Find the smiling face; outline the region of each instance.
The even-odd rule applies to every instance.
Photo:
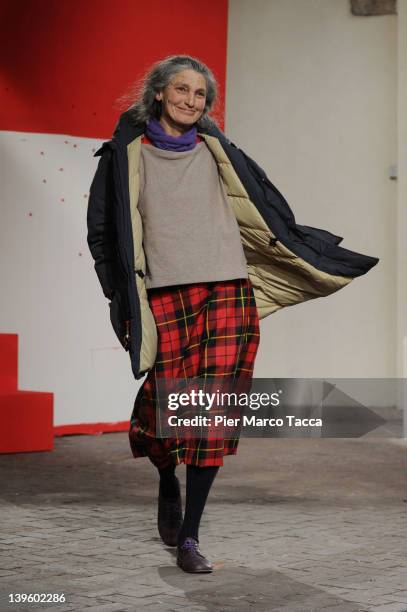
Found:
[[[172,133],[181,133],[189,129],[201,116],[205,108],[206,96],[206,81],[203,75],[191,69],[186,69],[176,74],[168,85],[160,92],[155,95],[156,99],[162,101],[162,112],[160,120],[164,128]]]

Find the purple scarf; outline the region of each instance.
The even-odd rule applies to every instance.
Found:
[[[196,145],[197,128],[194,126],[180,136],[177,137],[167,134],[159,121],[152,117],[147,123],[146,130],[146,134],[153,144],[155,146],[161,149],[180,152],[192,150]]]

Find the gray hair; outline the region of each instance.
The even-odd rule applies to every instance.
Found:
[[[172,80],[177,73],[187,69],[191,69],[199,73],[205,78],[207,88],[205,105],[203,113],[197,123],[198,127],[207,127],[214,123],[218,125],[216,121],[209,113],[213,108],[217,99],[218,89],[217,82],[211,70],[199,59],[186,55],[172,55],[154,64],[134,87],[129,94],[120,99],[127,102],[132,97],[132,104],[127,109],[131,118],[136,124],[146,122],[152,117],[159,119],[161,115],[161,103],[155,99],[155,95],[163,90]]]

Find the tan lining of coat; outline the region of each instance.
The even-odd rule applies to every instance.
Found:
[[[249,196],[217,138],[206,134],[201,133],[217,164],[229,200],[239,225],[242,243],[248,266],[248,273],[253,287],[259,319],[263,319],[270,314],[282,308],[315,298],[328,295],[345,286],[352,281],[353,277],[337,276],[322,272],[293,253],[279,241],[273,246],[269,245],[270,238],[274,236]],[[143,240],[142,220],[137,206],[139,194],[139,166],[142,134],[128,144],[129,186],[131,214],[134,248],[134,258],[136,269],[141,269],[146,273],[146,259],[142,244]],[[136,285],[139,292],[142,324],[142,340],[140,360],[140,372],[152,368],[156,359],[157,345],[157,331],[154,317],[150,308],[144,279],[136,274]]]
[[[142,337],[140,353],[140,371],[145,371],[152,368],[156,358],[158,342],[158,335],[154,317],[149,304],[144,278],[137,274],[135,270],[142,270],[145,275],[146,271],[146,260],[144,250],[142,244],[143,234],[142,221],[140,213],[138,209],[138,202],[140,185],[139,170],[139,165],[141,149],[141,137],[138,137],[127,145],[128,158],[129,186],[131,220],[134,246],[135,278],[136,287],[139,295],[140,305]]]
[[[203,133],[199,134],[204,138],[218,165],[219,171],[226,188],[226,192],[239,225],[242,243],[248,266],[249,277],[253,285],[256,302],[260,320],[278,309],[318,297],[329,295],[350,283],[353,277],[337,276],[322,272],[293,253],[279,241],[273,246],[269,245],[270,238],[275,238],[246,191],[218,139]]]

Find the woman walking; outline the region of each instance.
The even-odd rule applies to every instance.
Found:
[[[155,319],[158,335],[156,360],[137,396],[131,418],[130,443],[134,457],[147,456],[158,469],[160,476],[158,511],[158,528],[163,541],[170,546],[178,546],[177,564],[187,572],[210,572],[213,566],[199,551],[199,525],[210,488],[225,455],[236,454],[238,439],[156,438],[156,398],[158,378],[181,379],[217,377],[237,379],[251,377],[259,339],[259,320],[237,222],[223,189],[216,163],[204,140],[198,136],[197,124],[215,103],[216,85],[212,72],[203,64],[191,58],[175,57],[160,62],[147,75],[141,98],[133,107],[135,120],[146,120],[145,134],[141,141],[139,210],[141,214],[147,267],[145,280],[149,303]],[[181,463],[186,463],[186,500],[183,520],[180,487],[174,469]]]
[[[155,64],[145,76],[139,97],[121,118],[111,141],[106,142],[96,154],[102,156],[91,189],[88,213],[88,241],[105,296],[110,300],[111,321],[118,337],[130,356],[135,378],[148,374],[136,397],[130,423],[129,438],[134,458],[147,456],[159,472],[158,529],[164,544],[177,547],[177,564],[184,572],[212,572],[213,566],[199,549],[199,526],[209,492],[224,457],[237,453],[239,437],[159,437],[157,399],[160,380],[200,378],[215,382],[230,382],[249,392],[259,343],[259,319],[282,307],[332,293],[370,269],[379,260],[339,248],[340,238],[323,230],[297,225],[287,203],[257,164],[226,139],[209,115],[216,99],[217,85],[211,70],[198,59],[183,55],[169,57]],[[178,464],[186,463],[186,496],[183,516],[180,486],[175,471]]]

